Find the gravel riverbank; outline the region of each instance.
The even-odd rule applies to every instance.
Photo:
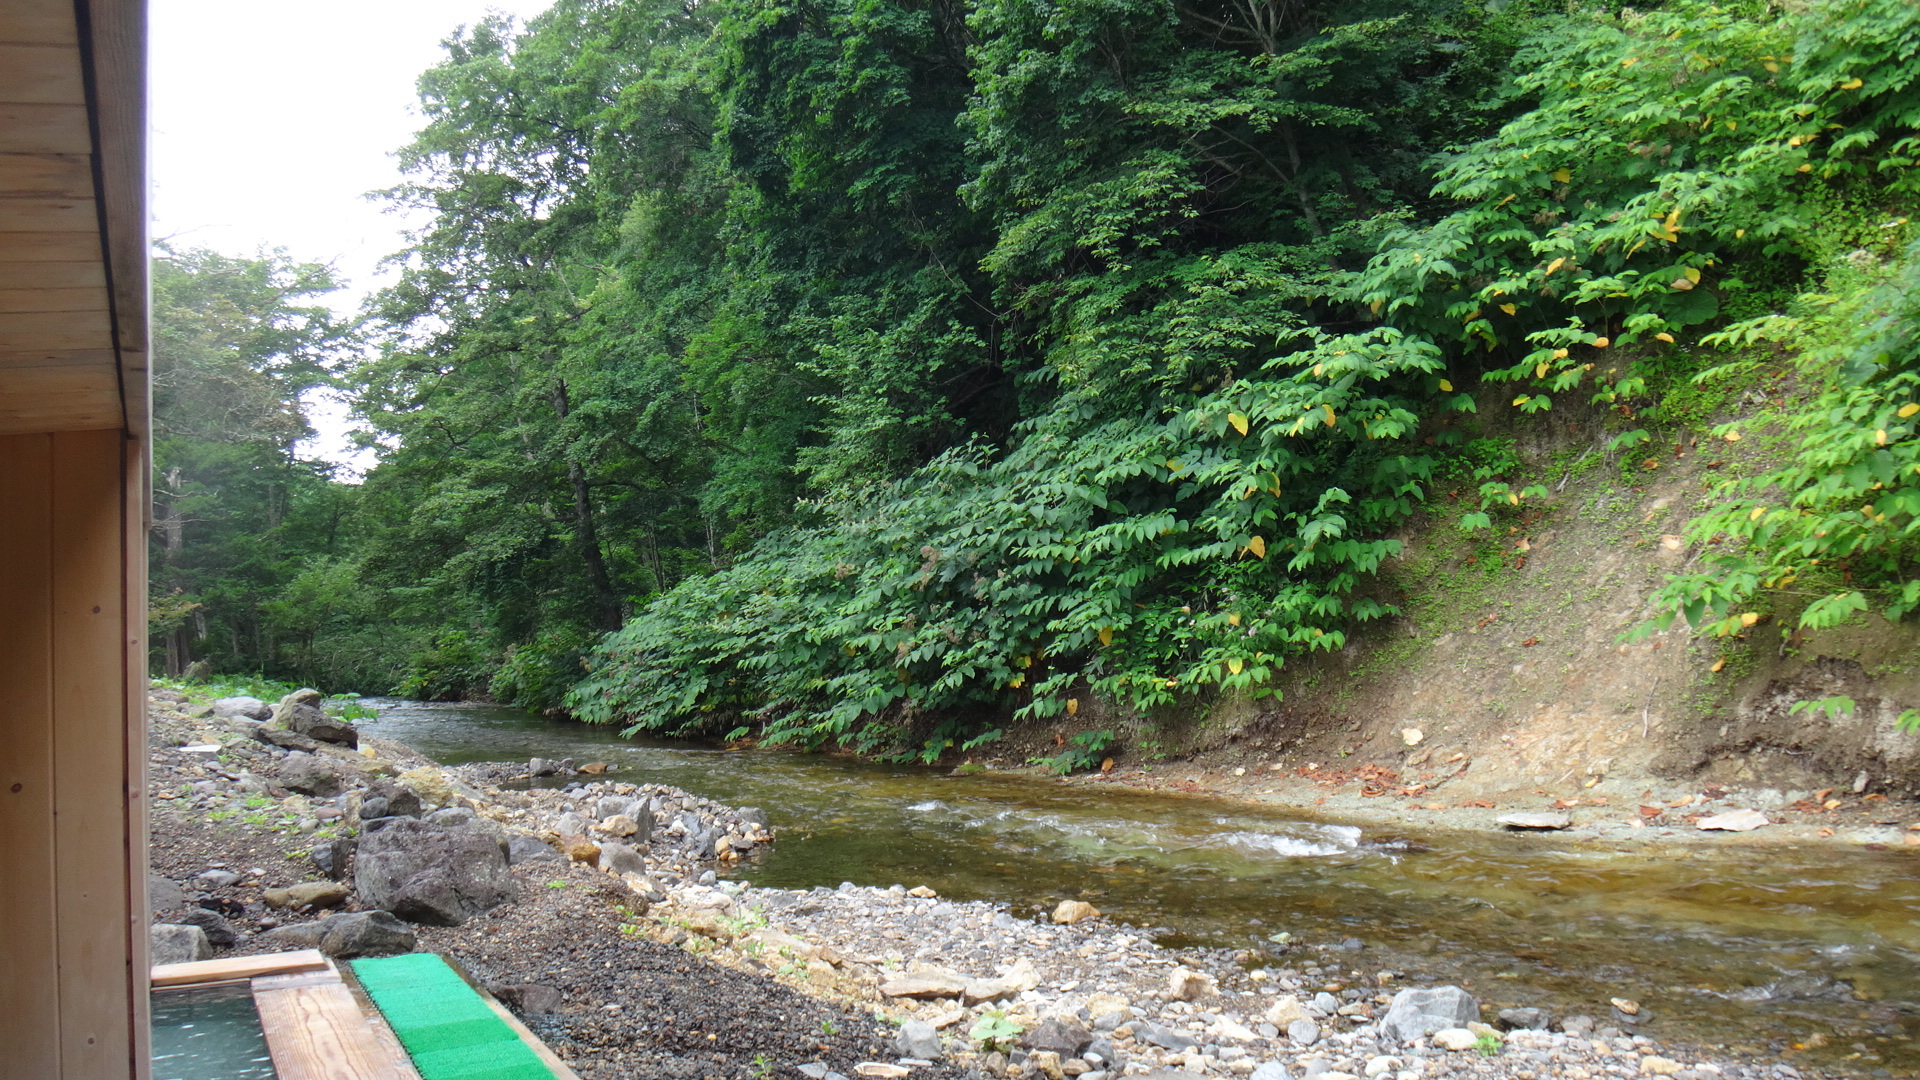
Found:
[[[1723,1050],[1695,1052],[1634,1034],[1652,1012],[1633,1002],[1599,1003],[1594,1016],[1550,1017],[1530,1010],[1484,1011],[1465,993],[1421,994],[1440,974],[1372,970],[1346,942],[1284,943],[1255,965],[1244,951],[1162,949],[1145,930],[1113,924],[1077,900],[1039,921],[1017,918],[1000,905],[947,900],[911,883],[792,891],[748,888],[715,872],[776,842],[759,813],[579,766],[566,789],[511,790],[526,764],[436,767],[401,745],[368,739],[356,749],[174,700],[155,699],[152,777],[156,921],[195,927],[215,954],[265,952],[310,943],[345,952],[425,948],[448,956],[513,1007],[587,1080],[791,1077],[1193,1077],[1542,1080],[1654,1075],[1693,1080],[1793,1080],[1822,1074]],[[474,843],[500,854],[497,874],[447,904],[487,890],[506,898],[475,912],[447,914],[430,888],[390,905],[426,920],[407,924],[375,912],[369,879],[417,833],[434,843]]]

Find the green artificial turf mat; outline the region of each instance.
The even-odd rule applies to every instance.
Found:
[[[354,973],[411,1057],[424,1080],[554,1080],[551,1071],[509,1025],[504,1022],[470,986],[439,957],[430,953],[415,953],[392,957],[350,961]]]

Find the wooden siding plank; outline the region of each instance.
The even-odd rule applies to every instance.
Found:
[[[100,233],[89,228],[86,232],[57,233],[51,232],[28,232],[0,233],[0,281],[18,281],[26,287],[56,284],[44,275],[60,274],[62,282],[84,285],[107,281],[106,271],[100,265]],[[87,266],[92,268],[90,273],[81,273]]]
[[[60,914],[57,985],[42,990],[57,995],[61,1015],[59,1076],[65,1080],[135,1076],[133,1027],[143,1003],[147,970],[132,967],[137,947],[127,933],[130,892],[126,805],[128,792],[125,648],[124,536],[121,435],[120,431],[70,431],[53,436],[52,524],[54,761],[58,776],[54,796],[55,892]]]
[[[156,988],[225,980],[250,979],[283,974],[331,970],[325,956],[317,950],[305,950],[157,966],[151,969],[151,985]]]
[[[65,313],[0,313],[0,352],[36,352],[44,350],[74,350],[107,349],[111,347],[111,336],[106,319],[78,319]]]
[[[59,0],[9,0],[5,5],[0,5],[0,41],[8,42],[74,46],[77,42],[77,31],[72,3]]]
[[[97,212],[93,199],[49,199],[0,197],[0,233],[52,233],[67,234],[84,233],[91,227],[97,230]]]
[[[33,433],[54,433],[78,431],[91,431],[112,428],[121,423],[121,399],[118,393],[107,393],[75,401],[54,412],[42,414],[18,415],[0,414],[0,436]]]
[[[411,1073],[411,1063],[403,1058],[398,1062],[374,1035],[370,1023],[345,985],[337,982],[328,985],[257,991],[254,998],[279,1080],[393,1080]]]
[[[28,374],[29,369],[46,369],[49,378],[62,369],[98,367],[110,370],[114,363],[114,353],[109,349],[77,350],[0,351],[0,373],[8,373],[23,378],[41,377]]]
[[[102,286],[90,288],[66,288],[16,289],[0,288],[0,313],[90,313],[104,316],[108,310],[106,289]]]
[[[151,448],[145,438],[130,438],[123,430],[119,438],[122,584],[120,625],[122,756],[126,769],[122,782],[123,865],[128,879],[122,914],[127,946],[129,1043],[127,1047],[129,1080],[149,1078],[152,1056],[151,1029],[151,996],[145,980],[151,965],[149,928],[153,909],[149,892],[150,850],[149,742],[148,539],[151,533]]]
[[[15,103],[0,103],[0,153],[90,154],[92,150],[90,131],[84,106],[59,104]]]
[[[19,103],[85,105],[86,99],[78,50],[71,45],[24,44],[0,42],[0,102]]]
[[[64,199],[92,199],[94,194],[89,154],[0,154],[0,195],[12,197],[30,197]]]
[[[51,519],[52,437],[36,434],[0,437],[0,505],[7,508],[8,525],[0,533],[0,639],[0,768],[0,922],[11,929],[0,949],[0,1047],[0,1080],[38,1080],[59,1075],[59,1015],[56,999],[46,990],[56,982],[58,912],[54,894],[52,662]]]

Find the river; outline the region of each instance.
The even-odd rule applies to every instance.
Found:
[[[671,784],[726,804],[762,807],[780,834],[768,853],[732,873],[764,886],[926,884],[953,898],[1002,901],[1029,915],[1067,897],[1085,898],[1116,919],[1153,929],[1164,945],[1267,948],[1283,933],[1300,943],[1345,945],[1332,951],[1297,950],[1282,961],[1468,982],[1483,1004],[1541,1006],[1608,1019],[1609,997],[1636,998],[1652,1016],[1645,1030],[1658,1037],[1792,1055],[1862,1075],[1903,1075],[1920,1068],[1920,853],[1830,847],[1614,848],[1565,836],[1366,829],[1236,803],[992,774],[954,777],[930,768],[879,765],[845,757],[619,738],[615,730],[544,718],[508,707],[369,699],[380,717],[358,723],[363,732],[404,742],[443,764],[570,757],[614,763],[622,780]]]

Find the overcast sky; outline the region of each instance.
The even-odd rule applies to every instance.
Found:
[[[378,260],[399,248],[406,223],[363,196],[400,180],[391,156],[419,126],[414,80],[441,57],[440,41],[493,9],[525,20],[545,9],[551,0],[334,0],[321,4],[250,0],[153,0],[151,8],[154,236],[241,256],[280,246],[297,260],[331,263],[352,288],[333,305],[350,311],[373,285]]]

